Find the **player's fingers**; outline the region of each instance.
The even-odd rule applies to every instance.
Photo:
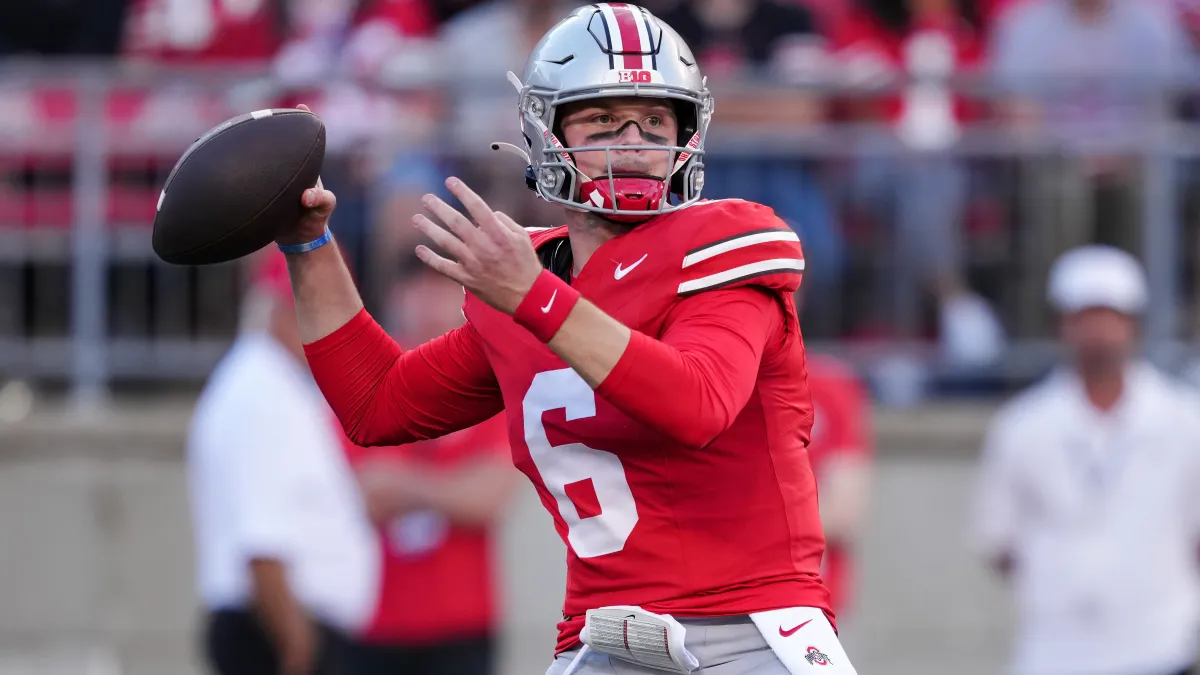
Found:
[[[307,105],[303,104],[299,104],[298,106],[297,104],[297,109],[307,112],[311,112],[311,110]]]
[[[302,196],[302,206],[317,214],[330,214],[336,206],[336,197],[333,192],[316,187],[305,191]]]
[[[415,227],[428,237],[436,244],[452,256],[460,261],[473,258],[471,251],[458,237],[435,223],[424,215],[418,214],[413,216],[412,220]]]
[[[527,236],[526,230],[506,214],[497,210],[495,214],[499,222],[507,229],[523,236]]]
[[[462,181],[455,177],[449,177],[445,183],[448,189],[461,201],[481,229],[493,228],[497,226],[496,218],[493,211],[485,201]]]
[[[464,274],[461,265],[440,256],[424,245],[418,245],[415,250],[417,257],[425,264],[435,271],[466,287],[467,282]]]
[[[469,244],[477,240],[480,234],[477,227],[465,216],[435,195],[427,194],[422,199],[422,204],[448,227],[458,237]]]

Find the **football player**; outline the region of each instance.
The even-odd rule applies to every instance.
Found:
[[[448,434],[507,411],[514,464],[533,482],[568,550],[567,588],[552,675],[660,672],[787,674],[855,672],[836,637],[828,592],[818,575],[824,548],[815,483],[805,450],[813,418],[794,298],[805,263],[796,234],[765,206],[738,200],[702,201],[704,143],[714,104],[691,51],[671,28],[639,6],[595,3],[578,9],[543,36],[515,84],[526,150],[495,143],[526,158],[526,183],[542,198],[564,206],[566,226],[530,232],[492,208],[456,177],[445,182],[467,213],[429,194],[413,224],[451,258],[418,246],[421,261],[466,287],[466,325],[414,349],[404,352],[365,310],[326,226],[336,198],[318,185],[301,198],[307,213],[276,242],[289,258],[300,328],[313,374],[352,440],[361,445],[392,445]]]

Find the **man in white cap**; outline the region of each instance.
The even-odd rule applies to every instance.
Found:
[[[1067,359],[1056,372],[1005,406],[990,427],[983,452],[976,517],[976,541],[982,554],[1016,589],[1019,622],[1011,672],[1022,675],[1168,675],[1190,672],[1200,645],[1200,400],[1136,355],[1138,319],[1147,302],[1146,275],[1131,255],[1111,247],[1087,246],[1064,253],[1050,272],[1049,299],[1061,316],[1060,332]]]

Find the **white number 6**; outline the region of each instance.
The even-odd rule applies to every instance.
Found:
[[[621,551],[638,521],[637,509],[620,459],[612,453],[595,449],[579,443],[551,446],[542,419],[544,412],[564,408],[568,421],[592,417],[596,414],[595,393],[575,371],[570,368],[537,373],[523,401],[523,417],[526,440],[532,459],[548,491],[554,496],[561,516],[567,525],[569,545],[579,558],[590,558]],[[600,508],[598,515],[582,519],[566,493],[565,486],[587,479],[591,480]]]

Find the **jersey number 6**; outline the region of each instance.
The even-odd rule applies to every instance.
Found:
[[[637,510],[622,464],[616,455],[578,443],[551,446],[542,420],[544,412],[565,408],[566,421],[570,421],[596,416],[595,393],[574,370],[568,368],[537,373],[523,401],[523,419],[527,445],[534,463],[546,488],[556,500],[559,513],[568,528],[568,543],[578,558],[592,558],[622,550],[638,520]],[[566,486],[590,479],[600,507],[600,514],[581,519],[575,506],[566,494]]]

